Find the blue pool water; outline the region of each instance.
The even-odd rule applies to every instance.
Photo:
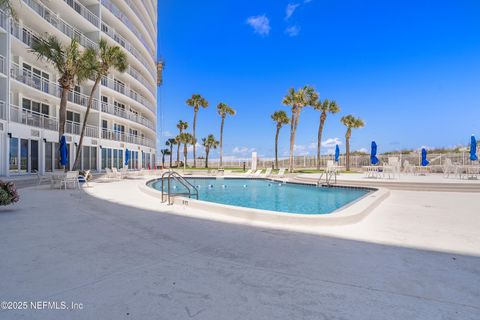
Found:
[[[315,186],[275,182],[267,180],[251,179],[209,179],[187,178],[191,183],[198,188],[199,194],[199,200],[229,205],[298,214],[327,214],[340,208],[362,197],[371,191],[367,189],[317,187]],[[185,188],[172,180],[172,192],[185,192]],[[151,184],[154,189],[161,190],[161,181],[156,181]]]

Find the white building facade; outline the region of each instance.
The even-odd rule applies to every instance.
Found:
[[[80,169],[98,171],[114,167],[120,168],[124,166],[126,150],[130,151],[130,160],[128,165],[130,169],[153,168],[155,164],[157,107],[156,81],[157,27],[157,0],[12,0],[17,19],[12,19],[0,11],[0,176],[11,176],[29,174],[36,172],[43,174],[60,168],[58,156],[58,121],[61,90],[57,81],[60,76],[53,65],[30,52],[31,45],[35,38],[53,34],[67,45],[75,37],[83,48],[97,47],[99,39],[105,39],[111,45],[120,45],[127,55],[129,66],[126,72],[120,73],[115,71],[102,81],[95,95],[92,108],[87,121],[87,127],[82,149]],[[90,92],[94,82],[89,80],[80,84],[70,93],[67,106],[67,121],[65,129],[68,146],[69,166],[73,165]]]

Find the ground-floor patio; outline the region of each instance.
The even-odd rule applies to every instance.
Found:
[[[21,202],[13,206],[0,209],[0,301],[60,301],[82,304],[82,310],[0,310],[0,318],[12,319],[322,319],[477,319],[480,312],[480,202],[478,193],[432,192],[392,190],[390,196],[359,223],[343,226],[326,226],[302,232],[280,230],[259,224],[249,225],[220,216],[214,221],[209,213],[178,206],[168,207],[155,198],[145,194],[138,189],[139,180],[90,184],[91,188],[80,190],[51,190],[44,186],[21,189]]]

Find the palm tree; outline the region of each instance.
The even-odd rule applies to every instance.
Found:
[[[208,168],[208,163],[209,153],[212,148],[215,149],[216,149],[219,144],[219,141],[216,140],[213,134],[209,134],[207,138],[203,138],[202,141],[202,145],[205,149],[205,155],[206,153],[205,162],[205,168]]]
[[[235,115],[236,111],[232,108],[226,104],[221,102],[217,106],[217,111],[221,118],[220,140],[220,168],[223,168],[222,154],[223,152],[223,134],[224,122],[227,115]]]
[[[275,168],[278,169],[278,139],[280,130],[284,124],[289,124],[290,120],[285,111],[282,110],[274,112],[271,116],[271,118],[276,124],[275,145]]]
[[[200,94],[193,94],[191,98],[186,101],[186,105],[193,107],[194,111],[193,128],[192,133],[193,131],[193,138],[196,139],[196,122],[197,112],[199,111],[200,107],[205,108],[207,108],[209,104],[207,100],[203,98]],[[193,163],[193,167],[196,167],[196,145],[193,145],[193,157],[194,161]]]
[[[165,156],[167,155],[171,155],[171,154],[169,149],[161,149],[162,159],[162,168],[165,168]]]
[[[170,160],[170,169],[172,166],[172,158],[173,150],[173,146],[177,144],[177,140],[175,138],[171,138],[166,141],[166,145],[169,146],[170,150],[169,148],[170,154],[169,152]]]
[[[102,78],[107,76],[112,69],[116,70],[122,73],[125,72],[128,67],[127,56],[120,46],[115,45],[110,47],[105,39],[101,39],[99,42],[99,46],[98,50],[91,48],[86,49],[85,53],[86,57],[86,68],[89,68],[94,79],[94,84],[91,90],[83,123],[77,150],[76,151],[76,156],[73,168],[75,171],[79,163],[81,149],[82,151],[83,140],[86,128],[88,118],[91,108],[94,94],[98,87]]]
[[[351,130],[355,128],[360,128],[364,127],[364,123],[362,119],[354,117],[353,115],[342,116],[341,121],[347,128],[346,135],[345,133],[346,145],[346,170],[350,172],[350,146]]]
[[[76,83],[80,83],[87,79],[91,76],[91,69],[89,68],[90,54],[88,49],[84,53],[80,53],[78,41],[76,39],[72,39],[69,45],[65,46],[54,36],[48,36],[45,38],[40,38],[33,42],[31,51],[36,54],[38,59],[44,59],[53,64],[61,76],[57,81],[62,89],[60,100],[59,121],[59,142],[65,131],[66,115],[66,111],[68,96],[71,91],[74,87]]]
[[[305,106],[314,106],[318,102],[319,94],[315,91],[313,87],[309,86],[305,86],[295,91],[295,88],[290,88],[288,94],[284,97],[282,101],[283,105],[290,106],[292,114],[290,121],[291,125],[290,140],[289,170],[289,172],[293,172],[294,162],[293,155],[295,139],[297,129],[299,120],[300,113]]]
[[[339,107],[335,101],[330,101],[326,98],[323,102],[323,103],[319,101],[313,106],[315,110],[320,111],[321,111],[319,129],[318,129],[317,152],[317,169],[321,169],[320,168],[321,144],[324,125],[327,117],[327,113],[335,114],[339,112],[340,108]]]
[[[183,132],[184,130],[188,129],[188,123],[181,120],[180,119],[176,126],[179,130],[179,135],[177,135],[177,145],[178,143],[177,152],[177,159],[176,161],[178,166],[180,162],[180,148],[181,144],[178,138]]]
[[[187,162],[188,146],[189,144],[193,144],[197,142],[193,139],[193,138],[192,134],[183,132],[177,136],[177,141],[179,141],[179,144],[183,144],[184,146],[183,152],[184,154],[184,169],[186,169]]]

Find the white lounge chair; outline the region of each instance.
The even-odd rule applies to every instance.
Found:
[[[259,177],[262,171],[261,169],[259,170],[258,170],[251,176],[255,177]]]
[[[408,160],[405,160],[403,164],[403,172],[406,174],[411,174],[415,175],[415,166],[411,165]]]
[[[459,166],[456,164],[452,163],[451,159],[447,158],[446,158],[442,166],[442,168],[443,174],[445,178],[449,178],[450,174],[457,175],[461,178],[462,173]]]
[[[280,170],[279,168],[279,172],[273,177],[279,178],[281,178],[285,177],[285,170],[286,170],[285,168],[281,168]]]
[[[245,175],[251,175],[252,173],[252,169],[247,170],[244,174]]]
[[[272,172],[272,168],[270,167],[266,169],[265,171],[266,172],[260,175],[263,177],[268,177],[270,176]]]
[[[79,188],[79,184],[78,179],[79,171],[68,171],[61,182],[61,186],[64,186],[65,189],[67,189],[68,185],[73,185],[74,188]]]

